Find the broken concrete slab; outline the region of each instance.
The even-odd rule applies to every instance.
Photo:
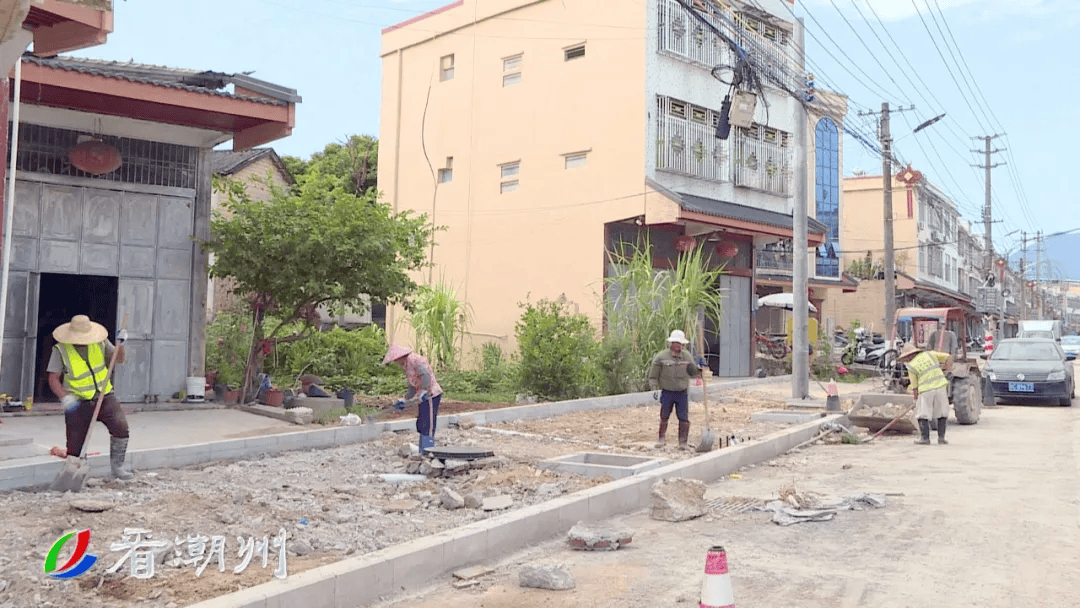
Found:
[[[85,512],[94,513],[104,512],[115,507],[115,503],[108,501],[89,499],[73,500],[69,505],[74,509]]]
[[[704,496],[707,487],[702,481],[694,479],[678,478],[671,478],[659,481],[653,487],[651,492],[652,500],[651,518],[662,521],[678,522],[693,519],[704,515],[708,509]]]
[[[632,542],[634,531],[627,527],[611,523],[587,522],[578,522],[568,533],[569,544],[574,550],[595,551],[613,551]]]
[[[499,495],[494,497],[484,498],[481,505],[481,509],[485,511],[491,511],[508,509],[513,506],[513,500],[511,496],[507,495]]]
[[[458,579],[465,580],[470,580],[495,572],[494,568],[483,566],[473,566],[453,572],[453,576]]]
[[[572,573],[564,563],[554,563],[523,567],[519,572],[519,583],[521,587],[554,590],[567,590],[575,588],[575,581]]]
[[[481,494],[474,492],[465,496],[465,507],[473,509],[479,508],[483,505],[484,498]]]
[[[480,585],[480,580],[460,580],[451,584],[456,589],[464,589],[469,588]]]
[[[387,505],[383,510],[388,513],[397,512],[402,512],[402,513],[414,510],[420,507],[421,505],[420,501],[409,499],[404,499],[395,501]]]
[[[448,487],[443,487],[440,493],[440,504],[444,509],[453,510],[461,508],[465,505],[465,500],[459,493]]]

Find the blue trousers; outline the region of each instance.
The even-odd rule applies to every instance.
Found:
[[[419,405],[419,410],[416,425],[416,429],[419,434],[434,437],[437,423],[438,410],[442,395],[441,394],[433,398],[429,396],[425,396]]]
[[[661,421],[665,423],[669,420],[673,407],[677,417],[681,421],[688,422],[688,391],[674,391],[662,390],[660,398],[661,410]]]

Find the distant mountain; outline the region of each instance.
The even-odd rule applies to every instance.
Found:
[[[1055,280],[1063,276],[1069,280],[1080,281],[1080,234],[1068,234],[1045,239],[1043,244],[1042,267],[1042,280]],[[1034,279],[1037,250],[1033,241],[1029,241],[1027,259],[1028,277]],[[1019,268],[1018,263],[1022,256],[1021,252],[1017,252],[1009,258],[1015,268]]]

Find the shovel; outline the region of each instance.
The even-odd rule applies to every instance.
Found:
[[[80,492],[83,488],[90,473],[90,465],[87,452],[91,437],[105,393],[99,391],[98,397],[86,436],[84,440],[81,453],[77,462],[65,460],[62,468],[52,483],[49,489],[61,492]],[[108,386],[112,374],[119,349],[118,344],[113,353],[108,366],[104,385]],[[121,328],[126,329],[128,313],[125,314]]]
[[[711,427],[711,417],[709,413],[707,395],[708,385],[705,368],[701,373],[702,384],[703,402],[706,417],[705,422],[705,428],[702,433],[700,442],[696,449],[696,452],[703,453],[712,451],[715,441],[715,437]],[[701,323],[699,323],[698,332],[698,342],[701,349],[702,355],[704,355],[704,343],[703,328]]]

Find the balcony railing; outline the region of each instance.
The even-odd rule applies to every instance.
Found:
[[[742,134],[742,129],[736,137],[733,179],[736,185],[782,195],[791,195],[791,149],[780,144],[751,138]]]
[[[715,123],[718,118],[715,112],[673,100],[661,96],[658,111],[658,149],[657,169],[689,175],[703,179],[715,181],[730,181],[727,142],[715,137]]]
[[[757,268],[767,270],[778,270],[790,272],[793,270],[793,252],[779,251],[759,250],[757,253]]]

